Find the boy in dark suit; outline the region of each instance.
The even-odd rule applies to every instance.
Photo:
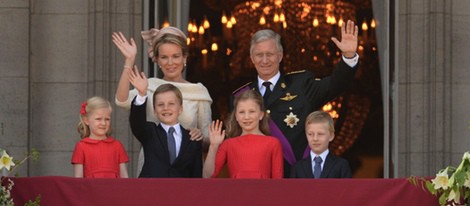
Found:
[[[291,170],[291,178],[351,178],[352,176],[350,168],[347,160],[336,156],[330,152],[328,148],[329,144],[334,138],[334,121],[328,113],[321,111],[316,111],[309,114],[306,119],[305,128],[308,144],[311,149],[309,157],[297,162]]]
[[[144,164],[139,177],[173,177],[177,178],[186,177],[202,177],[202,153],[200,141],[191,141],[189,132],[178,123],[178,116],[183,112],[182,101],[182,95],[179,89],[171,84],[161,84],[155,91],[153,95],[155,115],[160,121],[158,125],[153,122],[146,122],[146,116],[147,90],[148,84],[147,79],[142,72],[140,75],[136,67],[134,71],[130,70],[129,75],[129,81],[139,92],[132,103],[130,115],[130,123],[133,134],[139,141],[142,145],[144,150]]]

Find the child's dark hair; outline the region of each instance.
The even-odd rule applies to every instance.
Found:
[[[88,99],[87,101],[83,102],[81,107],[80,114],[80,122],[78,123],[77,130],[80,135],[81,138],[89,137],[90,135],[90,129],[88,125],[86,125],[83,119],[88,117],[88,115],[94,111],[94,110],[103,108],[107,108],[111,111],[112,111],[112,107],[110,102],[107,100],[101,97],[96,96]],[[105,135],[110,136],[112,132],[111,127],[110,128]]]
[[[263,118],[259,121],[259,129],[262,133],[266,135],[270,135],[269,124],[269,114],[265,112],[265,110],[262,96],[257,92],[252,90],[247,90],[235,97],[234,102],[234,110],[230,115],[227,122],[226,127],[227,125],[226,131],[227,129],[227,137],[236,137],[241,135],[242,133],[242,129],[236,120],[236,118],[237,106],[240,101],[251,100],[255,101],[258,105],[259,106],[261,111],[264,112]]]
[[[153,106],[155,109],[156,100],[156,96],[159,94],[167,92],[172,92],[175,94],[179,101],[180,105],[182,105],[183,99],[183,97],[181,92],[176,86],[166,83],[168,84],[163,84],[158,87],[157,88],[154,93],[153,96]]]

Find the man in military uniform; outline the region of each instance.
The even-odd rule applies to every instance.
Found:
[[[315,75],[311,72],[307,71],[300,71],[282,75],[279,70],[279,66],[283,56],[283,49],[281,44],[280,35],[271,30],[260,30],[253,35],[251,40],[250,55],[252,61],[256,68],[258,75],[256,80],[243,86],[235,91],[233,95],[248,89],[252,89],[260,92],[264,99],[267,113],[269,113],[272,121],[270,123],[271,135],[277,137],[283,146],[284,164],[284,176],[289,178],[291,166],[298,160],[300,160],[309,152],[305,131],[305,118],[312,112],[321,108],[324,104],[333,99],[345,90],[352,82],[358,63],[358,56],[356,52],[358,43],[358,27],[350,20],[341,28],[341,42],[333,37],[332,40],[342,52],[342,59],[339,63],[331,76],[319,80],[315,79]]]

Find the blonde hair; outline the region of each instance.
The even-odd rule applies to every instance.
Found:
[[[260,108],[260,111],[264,112],[263,118],[259,121],[259,129],[262,133],[266,135],[270,135],[269,124],[269,116],[265,111],[263,100],[262,96],[257,92],[252,90],[247,90],[235,97],[234,102],[234,110],[230,115],[227,122],[227,129],[226,127],[228,137],[236,137],[241,135],[242,133],[242,129],[236,119],[237,106],[240,101],[252,100],[256,102]]]
[[[159,54],[159,53],[158,49],[164,44],[173,44],[178,46],[181,48],[183,57],[187,57],[189,53],[189,48],[186,42],[186,39],[178,35],[177,35],[170,33],[166,33],[156,40],[153,45],[153,51],[156,58],[158,58]]]
[[[332,118],[327,112],[322,111],[318,110],[320,111],[315,111],[311,113],[306,117],[305,126],[306,128],[307,126],[307,125],[315,123],[327,123],[328,125],[328,129],[331,134],[334,134],[335,131],[334,126],[334,122]]]
[[[82,103],[82,107],[80,113],[80,120],[77,127],[77,130],[80,135],[82,139],[90,136],[90,129],[88,125],[84,123],[84,118],[88,117],[88,114],[92,113],[94,110],[99,109],[106,108],[110,110],[112,113],[112,107],[110,102],[102,97],[95,96],[90,98],[84,102]],[[110,128],[106,133],[107,137],[111,135],[112,131],[111,126]]]

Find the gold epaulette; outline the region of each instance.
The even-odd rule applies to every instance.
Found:
[[[286,75],[290,75],[294,74],[303,73],[307,71],[305,70],[299,70],[297,71],[293,71],[286,74]]]
[[[233,91],[232,94],[234,94],[238,92],[242,89],[246,87],[252,83],[253,82],[249,82],[247,83]]]
[[[308,70],[300,70],[296,71],[293,71],[286,74],[286,75],[290,75],[304,73]],[[321,78],[316,77],[315,80],[317,81],[321,80]]]

